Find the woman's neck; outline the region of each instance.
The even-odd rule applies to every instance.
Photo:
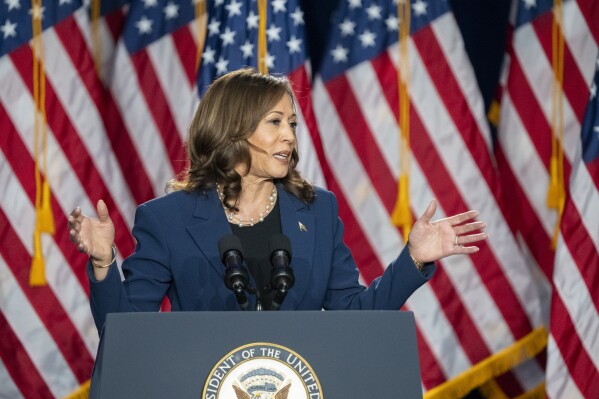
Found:
[[[251,181],[247,179],[243,179],[241,192],[235,204],[238,211],[234,212],[225,208],[225,213],[230,223],[240,224],[238,226],[251,226],[262,221],[271,211],[276,201],[277,194],[276,187],[272,180]],[[224,200],[221,189],[217,187],[221,201]]]
[[[266,200],[272,193],[274,188],[274,184],[272,180],[261,180],[257,181],[248,179],[242,179],[242,187],[236,206],[242,211],[256,210],[256,208],[262,208]]]

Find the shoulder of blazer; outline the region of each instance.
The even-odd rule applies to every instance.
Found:
[[[336,213],[337,203],[336,197],[333,192],[327,190],[320,187],[315,186],[315,198],[312,204],[310,204],[313,209],[314,207],[314,212],[318,214],[327,213]]]
[[[204,213],[213,211],[214,206],[213,202],[217,200],[216,194],[212,195],[211,190],[205,192],[195,191],[190,192],[179,190],[167,194],[163,196],[155,198],[144,203],[139,207],[147,207],[155,214],[161,216],[173,217],[175,214],[199,217]]]
[[[285,187],[281,183],[277,183],[277,187],[279,194],[279,196],[291,206],[299,210],[299,209],[306,208],[310,209],[315,207],[325,206],[329,205],[332,197],[334,200],[335,196],[332,192],[318,186],[314,186],[315,192],[315,197],[313,202],[307,204],[287,191]]]

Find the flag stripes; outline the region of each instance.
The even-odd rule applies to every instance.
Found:
[[[418,298],[421,292],[430,289],[438,304],[421,312],[444,312],[447,328],[436,325],[426,330],[427,335],[440,330],[451,330],[452,344],[434,350],[436,339],[420,345],[421,353],[439,353],[426,360],[427,364],[436,363],[438,372],[429,379],[423,370],[423,384],[429,389],[464,371],[531,332],[543,320],[537,287],[532,286],[528,267],[503,213],[495,162],[492,158],[490,133],[485,121],[481,97],[476,88],[472,70],[465,57],[459,34],[447,35],[447,31],[459,32],[451,13],[442,14],[413,32],[410,41],[411,144],[414,157],[411,168],[411,204],[426,203],[433,197],[440,199],[438,216],[462,212],[467,209],[479,209],[489,225],[490,242],[471,260],[461,259],[441,261],[443,269],[427,286],[420,289],[412,298]],[[313,89],[317,117],[323,136],[325,155],[360,226],[368,237],[381,237],[374,248],[383,266],[392,258],[392,251],[382,254],[382,249],[402,246],[398,230],[386,228],[395,201],[399,163],[397,148],[398,126],[396,113],[399,107],[396,91],[398,59],[397,44],[364,62],[353,61],[351,46],[345,54],[334,42],[330,47],[332,56],[337,54],[342,64],[344,55],[350,65],[340,74],[325,70],[338,68],[334,61],[324,62],[321,82],[318,76]],[[542,379],[542,365],[533,362],[504,377],[516,394],[535,387]],[[462,351],[462,363],[456,366],[448,357],[455,358],[458,350]],[[415,309],[417,325],[423,322],[420,309]],[[503,335],[492,331],[498,322],[504,329]],[[353,17],[350,10],[336,21]],[[371,265],[361,265],[360,271],[367,270]],[[409,308],[419,299],[410,299]],[[376,6],[366,2],[364,9]],[[346,240],[351,247],[360,245]],[[377,205],[386,211],[373,210]]]
[[[47,117],[49,134],[48,139],[49,158],[62,161],[60,165],[65,168],[72,169],[69,174],[73,173],[78,177],[73,180],[87,182],[83,188],[86,192],[88,197],[96,199],[103,198],[112,210],[111,217],[117,229],[117,243],[123,246],[124,251],[133,251],[133,239],[128,231],[133,222],[125,222],[125,215],[130,221],[132,218],[131,214],[119,212],[119,207],[123,204],[110,193],[109,186],[103,183],[112,179],[109,171],[105,169],[105,176],[110,178],[103,178],[97,167],[99,163],[93,163],[92,156],[81,156],[88,153],[87,148],[82,142],[81,138],[69,117],[65,109],[56,96],[50,76],[47,76],[46,89],[47,103],[52,105]],[[11,59],[14,63],[14,69],[7,72],[6,78],[11,80],[16,91],[12,93],[16,97],[21,97],[32,90],[31,71],[30,67],[32,63],[31,53],[28,47],[22,47],[11,54]],[[12,120],[27,123],[31,122],[29,116],[21,112],[11,100],[2,97],[1,101],[10,114]],[[33,132],[30,126],[24,129],[20,125],[17,129],[20,135],[26,135],[22,138],[29,146],[33,146]],[[29,98],[30,104],[33,108],[33,100]],[[22,80],[15,79],[18,73]],[[72,164],[69,159],[78,160]],[[18,87],[21,82],[26,86]],[[4,68],[0,67],[0,76]],[[104,153],[108,152],[106,147]],[[100,144],[105,147],[105,143]],[[66,198],[61,196],[57,198]]]
[[[6,372],[1,373],[8,379],[8,383],[2,385],[2,393],[7,397],[15,398],[21,396],[27,398],[41,397],[39,398],[54,397],[48,387],[21,343],[22,341],[15,334],[12,327],[7,321],[3,310],[0,314],[0,328],[3,332],[3,338],[0,342],[0,354],[2,359],[3,365],[6,365]],[[5,277],[4,271],[6,268],[6,262],[0,256],[0,271],[3,277],[0,282],[3,286],[9,284],[10,280]],[[13,395],[16,390],[18,395]],[[24,370],[28,370],[27,374]]]
[[[442,259],[435,277],[412,296],[404,308],[415,312],[423,388],[428,391],[467,371],[543,325],[551,326],[547,356],[548,393],[550,397],[597,397],[598,296],[597,255],[599,251],[599,162],[580,164],[580,133],[598,48],[599,5],[589,0],[564,0],[564,174],[570,196],[564,209],[556,253],[549,248],[558,217],[546,205],[551,149],[552,25],[551,0],[515,1],[503,76],[501,117],[496,144],[486,123],[483,101],[448,1],[412,0],[409,47],[411,147],[410,202],[413,218],[420,216],[432,198],[438,199],[436,218],[478,208],[491,236],[476,255]],[[25,35],[31,35],[31,3],[21,0],[19,9],[10,9],[10,2],[0,3],[0,25],[17,21],[18,44],[3,30],[0,34],[0,183],[5,189],[0,196],[0,364],[0,397],[62,398],[88,379],[99,340],[89,310],[85,259],[69,241],[65,219],[76,205],[93,215],[98,198],[106,201],[117,232],[118,259],[132,252],[134,241],[130,234],[136,205],[164,193],[166,183],[185,167],[184,145],[189,123],[200,96],[214,78],[239,67],[257,64],[257,4],[251,0],[235,1],[235,8],[219,0],[207,2],[207,33],[199,70],[196,65],[198,30],[192,1],[103,1],[98,32],[91,32],[89,10],[79,4],[45,4],[43,36],[48,126],[48,170],[41,170],[51,187],[56,234],[42,236],[48,287],[31,288],[28,282],[35,217],[32,51]],[[360,269],[360,280],[369,285],[405,245],[401,230],[389,222],[395,205],[400,167],[397,77],[399,58],[396,1],[341,1],[331,24],[330,42],[314,81],[306,55],[302,11],[294,0],[268,2],[267,62],[271,72],[289,75],[297,99],[299,168],[307,179],[336,193],[346,241]],[[537,387],[544,377],[544,355],[519,365],[497,380],[508,396],[516,396]],[[100,37],[99,65],[94,64],[93,35]]]
[[[102,198],[106,200],[117,229],[116,241],[120,250],[129,253],[134,248],[130,232],[135,205],[163,192],[165,179],[158,185],[160,192],[154,191],[146,170],[153,170],[142,165],[137,144],[130,139],[121,116],[122,112],[98,79],[91,56],[89,25],[85,10],[81,9],[51,29],[46,29],[43,34],[47,85],[46,97],[48,121],[48,169],[45,173],[52,189],[52,211],[57,222],[55,236],[42,238],[48,282],[48,287],[29,288],[28,279],[34,221],[33,201],[34,197],[32,148],[33,136],[31,115],[22,110],[32,109],[32,55],[29,46],[22,46],[0,59],[0,122],[5,133],[0,140],[3,186],[8,190],[1,203],[0,216],[4,240],[1,248],[3,296],[0,300],[3,327],[2,374],[12,382],[2,385],[0,396],[19,397],[63,397],[89,378],[98,339],[89,310],[87,275],[81,266],[84,260],[69,241],[66,224],[61,222],[75,206],[80,205],[89,212],[94,209],[96,200]],[[114,72],[110,41],[105,38],[118,36],[123,14],[119,10],[103,26],[105,78]],[[193,91],[193,82],[187,78],[188,91]],[[20,391],[20,395],[11,395],[11,388]]]
[[[563,3],[563,26],[564,43],[563,114],[564,184],[568,196],[560,223],[560,233],[555,254],[550,246],[557,220],[557,213],[545,204],[550,179],[552,96],[553,73],[552,60],[552,4],[548,1],[539,2],[533,6],[517,1],[513,2],[511,39],[508,44],[504,75],[497,151],[499,168],[505,186],[511,183],[518,199],[513,209],[511,226],[534,258],[530,264],[538,267],[553,286],[552,291],[550,318],[544,324],[551,326],[547,354],[547,393],[550,398],[571,397],[595,397],[599,391],[597,384],[589,383],[596,377],[598,366],[596,341],[597,327],[597,291],[596,266],[599,261],[599,248],[596,238],[599,233],[599,213],[590,204],[597,199],[597,180],[579,160],[581,129],[598,49],[596,24],[590,22],[599,19],[599,8],[591,2],[570,0]],[[544,278],[539,278],[539,285],[547,285]]]

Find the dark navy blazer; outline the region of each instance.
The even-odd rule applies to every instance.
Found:
[[[122,283],[116,264],[111,265],[104,281],[95,280],[89,261],[87,266],[90,283],[90,301],[96,325],[100,332],[107,313],[133,311],[158,311],[165,295],[169,296],[173,311],[218,311],[239,309],[235,296],[224,284],[224,266],[219,258],[218,241],[222,236],[233,234],[214,189],[206,192],[174,192],[141,205],[137,208],[133,233],[137,241],[135,252],[124,261],[122,268],[125,279]],[[338,216],[337,200],[331,192],[317,188],[314,202],[307,205],[289,193],[279,183],[278,188],[282,231],[291,241],[293,256],[291,262],[296,279],[294,287],[290,290],[281,307],[282,310],[399,309],[413,292],[433,276],[435,265],[429,263],[421,273],[410,258],[406,247],[379,278],[372,282],[369,288],[360,285],[358,269],[348,247],[343,243],[343,225]],[[255,305],[255,298],[250,297],[250,309]]]

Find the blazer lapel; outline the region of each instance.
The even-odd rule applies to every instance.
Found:
[[[226,235],[232,234],[232,231],[226,219],[224,212],[220,209],[221,205],[215,190],[213,189],[197,195],[196,207],[194,213],[194,218],[191,224],[186,227],[187,231],[210,263],[220,275],[224,275],[224,267],[221,261],[218,247],[218,243],[221,238]]]
[[[315,218],[304,203],[286,191],[285,187],[279,184],[277,188],[280,205],[282,233],[290,239],[292,247],[292,255],[291,266],[294,270],[295,279],[295,285],[289,292],[283,304],[283,309],[296,308],[301,301],[309,285],[309,280],[314,261],[315,235],[316,231]],[[224,236],[233,233],[226,218],[215,190],[209,190],[205,193],[197,194],[196,206],[193,220],[186,228],[192,239],[219,275],[224,276],[224,267],[220,258],[218,248],[218,242]]]
[[[316,226],[314,216],[303,202],[286,191],[285,187],[280,184],[278,186],[278,193],[280,204],[282,232],[290,239],[292,247],[292,257],[290,265],[294,269],[295,281],[295,285],[289,292],[283,304],[283,309],[291,307],[295,308],[301,301],[309,285],[309,279],[314,261],[314,253]],[[284,306],[287,304],[291,306]]]

